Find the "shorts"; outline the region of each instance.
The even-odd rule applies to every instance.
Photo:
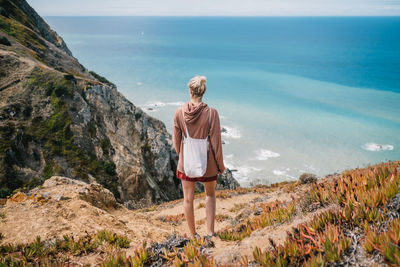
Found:
[[[177,170],[176,173],[177,178],[182,180],[196,182],[205,182],[216,181],[218,176],[217,175],[210,177],[201,177],[191,178],[186,176],[185,173],[183,173]]]

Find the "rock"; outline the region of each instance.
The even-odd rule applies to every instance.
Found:
[[[86,187],[82,190],[79,193],[80,198],[92,204],[93,205],[102,209],[113,208],[117,208],[118,206],[116,200],[114,196],[110,191],[99,184],[97,183],[91,183]]]
[[[216,188],[217,190],[228,189],[235,189],[240,186],[240,185],[234,177],[233,178],[232,171],[228,169],[227,169],[220,175],[218,175],[217,183]]]
[[[299,179],[301,183],[301,184],[305,184],[314,183],[317,181],[317,176],[315,174],[307,173],[303,173],[300,177]]]
[[[216,190],[233,189],[235,189],[240,186],[240,185],[234,177],[233,178],[232,171],[228,169],[227,169],[220,175],[218,175],[216,187]],[[199,182],[196,182],[195,189],[195,191],[200,192],[204,192],[204,187],[203,183]]]
[[[57,194],[56,193],[53,197],[54,199],[58,201],[63,200],[64,200],[66,199],[62,197],[64,196]]]
[[[159,267],[164,266],[167,262],[165,258],[160,257],[160,254],[162,254],[166,251],[173,251],[174,248],[178,249],[178,251],[183,252],[183,248],[190,240],[187,238],[174,234],[169,237],[168,237],[166,241],[162,243],[153,243],[149,249],[151,252],[151,258],[152,266],[156,267],[161,266]]]
[[[0,44],[8,46],[11,46],[11,44],[9,40],[4,36],[0,36]]]
[[[25,202],[27,199],[28,198],[26,194],[22,192],[18,192],[15,194],[10,198],[9,198],[7,202]]]
[[[118,208],[119,206],[113,194],[109,190],[105,188],[101,185],[96,182],[93,182],[89,184],[82,181],[77,180],[66,177],[58,176],[54,176],[45,181],[42,188],[36,188],[30,191],[33,194],[40,195],[45,198],[51,197],[58,201],[62,200],[75,199],[77,198],[85,201],[99,208],[106,210],[110,208]]]
[[[87,185],[85,182],[69,178],[60,176],[52,176],[52,177],[48,179],[43,183],[43,187],[46,188],[55,187],[61,185],[78,185],[82,186],[82,187]]]

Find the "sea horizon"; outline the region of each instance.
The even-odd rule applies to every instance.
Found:
[[[400,131],[400,75],[399,71],[400,53],[396,48],[400,43],[400,16],[140,16],[44,16],[50,25],[62,36],[75,57],[84,65],[115,83],[120,91],[133,103],[149,114],[163,121],[170,133],[174,113],[177,107],[188,100],[186,84],[191,77],[198,74],[208,76],[208,90],[203,101],[218,109],[223,129],[224,159],[227,167],[235,170],[234,177],[244,186],[260,183],[269,183],[297,179],[302,172],[311,172],[321,176],[351,168],[361,167],[382,161],[399,159]]]

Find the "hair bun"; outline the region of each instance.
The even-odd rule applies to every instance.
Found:
[[[206,89],[206,77],[204,76],[199,76],[199,75],[194,77],[189,81],[188,85],[190,89],[191,88],[194,95],[198,96],[202,96],[204,93]]]
[[[207,80],[205,76],[199,76],[199,78],[202,84],[205,84]]]

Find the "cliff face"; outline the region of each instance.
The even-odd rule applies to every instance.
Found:
[[[117,199],[132,208],[182,197],[182,193],[174,173],[177,157],[171,146],[171,139],[163,123],[149,116],[126,99],[112,83],[85,68],[74,58],[64,42],[24,0],[0,0],[0,36],[8,40],[10,45],[6,41],[0,43],[0,197],[4,197],[17,188],[30,188],[40,184],[53,175],[61,175],[85,181],[94,179],[114,193]]]

